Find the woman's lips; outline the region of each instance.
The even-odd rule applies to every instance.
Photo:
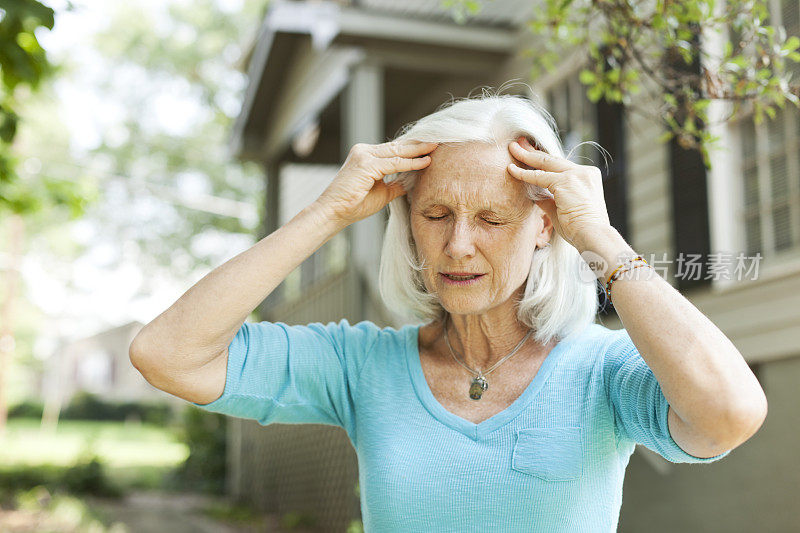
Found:
[[[440,275],[443,280],[445,284],[456,285],[461,285],[461,286],[473,284],[478,282],[486,274],[481,274],[477,275],[473,274],[462,274],[465,275],[475,275],[475,277],[470,279],[464,280],[457,280],[451,279],[444,273],[440,273]],[[450,272],[446,274],[451,274]],[[451,275],[456,275],[455,273]]]

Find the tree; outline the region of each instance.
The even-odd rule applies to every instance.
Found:
[[[16,135],[20,118],[18,111],[20,100],[25,100],[31,92],[37,90],[42,82],[56,70],[50,62],[36,35],[36,31],[42,29],[52,30],[54,26],[54,10],[35,0],[6,0],[0,11],[0,215],[4,211],[19,214],[31,213],[50,205],[66,206],[76,217],[81,213],[86,199],[78,188],[68,181],[53,179],[46,176],[21,183],[16,172],[17,163],[12,145]]]
[[[21,215],[34,213],[52,205],[67,207],[74,217],[80,214],[86,199],[81,190],[68,180],[57,180],[42,174],[36,179],[22,181],[17,174],[14,142],[20,121],[19,108],[54,70],[36,36],[36,31],[41,28],[52,29],[54,25],[54,11],[36,0],[7,0],[0,9],[0,222],[4,212],[12,215],[8,217],[9,247],[0,270],[4,272],[4,283],[0,290],[3,297],[0,301],[0,433],[4,432],[7,409],[7,376],[12,353],[15,347],[14,326],[16,295],[19,283],[19,267],[23,250],[24,223]]]
[[[78,18],[84,8],[100,13],[106,27],[82,35],[76,46],[58,55],[48,50],[55,63],[35,89],[15,94],[17,115],[22,116],[13,144],[14,181],[0,185],[1,195],[14,199],[2,204],[25,215],[26,239],[18,239],[18,253],[36,264],[42,276],[60,281],[59,288],[68,304],[61,310],[49,305],[37,322],[31,311],[23,319],[19,303],[7,336],[16,341],[14,362],[35,362],[32,353],[33,340],[51,333],[57,321],[71,327],[60,335],[87,333],[133,318],[128,310],[138,299],[164,291],[164,284],[189,286],[208,269],[253,240],[264,181],[258,165],[234,162],[225,148],[233,119],[237,115],[246,80],[238,65],[263,16],[264,0],[247,0],[233,11],[226,0],[202,0],[191,3],[96,3],[89,7],[70,8]],[[141,283],[131,284],[131,296],[102,313],[84,311],[78,303],[101,300],[101,279],[80,280],[76,266],[90,249],[103,249],[109,257],[103,271],[112,273],[135,267],[141,272]],[[85,93],[87,102],[99,102],[106,114],[90,111],[76,116],[76,108],[66,108],[61,89]],[[87,124],[98,121],[97,142],[77,137],[72,122]],[[189,119],[182,127],[161,116],[185,105]],[[46,192],[66,190],[63,209],[53,209]],[[0,286],[0,304],[11,300],[10,293]],[[203,194],[188,193],[184,183],[193,183]],[[0,248],[4,248],[4,234],[0,231]],[[23,15],[24,24],[34,24]]]
[[[669,0],[540,0],[527,25],[530,30],[541,37],[541,46],[527,52],[533,63],[531,70],[532,80],[556,67],[566,44],[586,50],[591,59],[589,66],[580,72],[580,81],[588,87],[587,95],[594,103],[602,98],[610,102],[621,102],[631,109],[665,125],[664,141],[674,137],[682,147],[698,149],[709,167],[708,149],[717,139],[709,132],[709,103],[714,100],[733,101],[733,113],[721,121],[735,117],[743,104],[752,105],[756,123],[762,122],[765,114],[771,117],[788,102],[800,108],[800,84],[790,76],[792,70],[800,75],[800,37],[787,35],[785,27],[767,25],[768,15],[767,0]],[[483,8],[480,0],[442,0],[454,10],[456,20],[462,22]],[[656,108],[638,106],[633,98],[647,84],[657,88],[661,105]],[[702,45],[704,37],[721,34],[725,45],[718,51]]]
[[[94,49],[100,53],[106,74],[97,86],[103,97],[120,104],[120,119],[103,131],[100,143],[87,154],[101,177],[122,187],[132,206],[144,200],[158,203],[160,212],[138,222],[117,212],[107,212],[106,227],[111,235],[122,236],[145,252],[148,265],[168,268],[176,277],[187,278],[200,267],[211,267],[221,262],[221,251],[199,246],[201,241],[233,234],[250,237],[261,220],[254,208],[251,218],[239,206],[259,206],[264,180],[258,164],[233,161],[226,147],[232,124],[239,111],[247,77],[236,67],[259,26],[266,1],[248,0],[237,12],[225,8],[225,1],[201,0],[195,2],[165,4],[162,12],[151,12],[134,3],[117,3],[111,11],[108,26],[93,37]],[[227,200],[232,208],[216,212],[211,206],[187,201],[187,183],[203,190],[203,194],[219,203]],[[166,120],[163,115],[176,110],[180,120]]]

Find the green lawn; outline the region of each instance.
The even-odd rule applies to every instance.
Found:
[[[189,454],[187,446],[178,440],[174,430],[145,424],[117,422],[61,421],[53,433],[40,431],[39,419],[10,419],[8,425],[6,435],[0,439],[0,469],[42,466],[68,466],[74,464],[87,454],[95,454],[107,468],[109,476],[123,486],[157,486],[164,473],[183,462]]]

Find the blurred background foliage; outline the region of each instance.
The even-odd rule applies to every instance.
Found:
[[[106,95],[126,102],[124,111],[89,154],[105,178],[130,185],[124,193],[131,200],[142,193],[160,196],[168,205],[144,225],[141,220],[128,220],[129,227],[122,228],[118,217],[111,217],[109,230],[137,243],[154,260],[173,269],[175,274],[185,275],[189,269],[215,266],[220,256],[199,242],[205,237],[217,237],[216,243],[227,234],[239,234],[249,238],[261,217],[259,211],[247,219],[234,201],[254,205],[263,188],[260,169],[254,164],[233,163],[227,152],[227,141],[246,81],[242,68],[243,57],[265,4],[263,0],[245,2],[239,11],[224,11],[219,2],[201,0],[196,2],[167,6],[167,19],[155,20],[155,14],[141,11],[135,3],[119,3],[107,27],[94,37],[94,48],[103,54],[103,61],[115,74],[103,76],[100,88]],[[166,122],[157,115],[168,106],[183,106],[190,117],[183,125]],[[220,199],[232,200],[230,204],[222,204],[221,214],[215,212]]]
[[[13,378],[0,388],[12,404],[24,397],[26,384],[43,370],[46,347],[41,324],[49,324],[48,335],[79,335],[115,326],[136,316],[138,307],[153,307],[152,300],[165,299],[167,288],[189,283],[253,242],[262,213],[263,177],[257,164],[232,161],[226,143],[245,85],[244,59],[268,4],[265,0],[173,2],[169,3],[65,2],[56,11],[34,0],[3,1],[0,12],[4,109],[13,109],[15,136],[0,141],[6,173],[0,177],[0,266],[10,273],[0,284],[0,303],[5,304],[15,292],[23,296],[0,308],[0,337],[13,332],[15,349],[9,364]],[[70,16],[97,21],[71,36],[71,44],[51,45],[46,54],[48,31]],[[118,290],[123,275],[136,275],[119,298],[127,304],[104,312],[87,309],[105,290]],[[12,276],[25,260],[37,280],[58,280],[52,291]],[[8,58],[23,55],[34,67],[7,67]],[[89,276],[80,270],[85,262],[102,263],[102,272]],[[22,33],[27,36],[29,54],[14,38]]]
[[[242,68],[267,4],[265,0],[126,3],[90,1],[60,1],[10,0],[0,2],[0,134],[0,295],[0,305],[8,302],[15,291],[11,274],[24,264],[41,279],[57,280],[63,297],[51,292],[38,302],[34,294],[48,289],[19,278],[16,302],[0,329],[13,332],[13,351],[0,392],[9,394],[11,416],[0,449],[0,509],[34,509],[49,516],[85,500],[70,499],[72,494],[109,497],[135,490],[222,492],[225,462],[225,423],[222,417],[187,405],[183,411],[165,403],[117,402],[82,392],[61,409],[58,426],[49,431],[41,427],[42,403],[26,392],[48,364],[55,344],[40,345],[45,335],[77,337],[131,320],[131,309],[86,311],[78,302],[100,298],[103,280],[80,273],[79,263],[105,249],[103,268],[108,278],[134,265],[144,275],[119,305],[129,307],[136,298],[158,297],[166,286],[183,286],[253,242],[259,222],[264,179],[258,166],[231,160],[226,142],[247,81]],[[47,38],[72,16],[86,24],[61,33],[61,43]],[[25,232],[15,232],[14,218],[23,222]],[[14,248],[14,235],[21,236],[21,248]],[[82,515],[89,516],[91,506],[81,506]]]
[[[103,228],[102,240],[131,243],[149,261],[184,277],[199,267],[211,265],[221,255],[196,244],[203,236],[233,234],[249,235],[258,222],[258,212],[248,218],[236,214],[237,200],[251,205],[262,189],[259,169],[254,165],[234,163],[227,153],[227,138],[246,79],[240,69],[243,55],[266,3],[262,0],[244,2],[240,10],[224,10],[221,2],[202,0],[188,4],[169,4],[158,14],[135,3],[110,3],[104,8],[109,18],[97,32],[87,36],[92,53],[90,69],[83,59],[65,54],[59,57],[59,75],[39,84],[39,93],[28,95],[20,108],[23,130],[13,151],[22,164],[16,179],[27,183],[38,174],[59,183],[66,181],[83,184],[84,199],[92,200],[92,207],[83,213]],[[97,139],[74,138],[75,129],[66,123],[69,112],[59,106],[58,84],[69,80],[80,85],[90,83],[106,114]],[[49,211],[40,217],[26,217],[29,232],[48,232],[64,219]],[[71,248],[62,244],[65,259],[85,251],[81,246]],[[186,117],[181,124],[169,121],[177,106]],[[71,242],[60,231],[47,241]],[[86,9],[68,5],[69,10]]]

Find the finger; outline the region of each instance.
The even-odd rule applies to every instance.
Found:
[[[431,152],[438,147],[437,143],[413,141],[393,141],[381,144],[375,146],[374,155],[378,157],[393,157],[397,156],[404,157],[417,157]]]
[[[526,182],[548,189],[553,194],[554,187],[563,176],[558,172],[551,172],[540,169],[525,169],[513,163],[508,164],[508,171],[511,176]]]
[[[381,158],[376,159],[379,172],[384,175],[414,170],[420,170],[429,165],[431,161],[431,157],[426,155],[422,157],[412,158],[400,157],[400,156]]]
[[[525,149],[516,141],[509,143],[509,149],[513,157],[530,166],[547,171],[558,172],[568,170],[575,167],[575,164],[567,160],[536,149]]]

